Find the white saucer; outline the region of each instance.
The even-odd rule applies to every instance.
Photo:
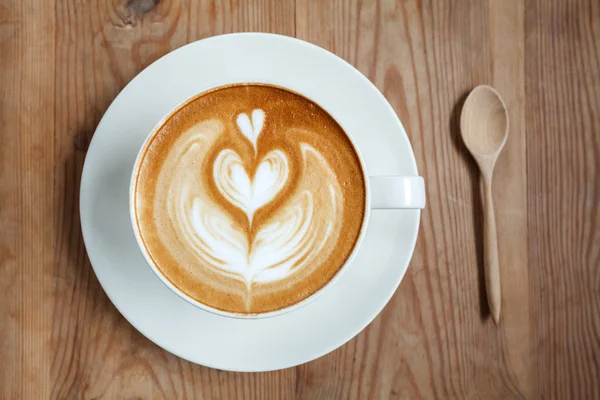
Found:
[[[374,210],[363,244],[349,269],[333,287],[309,305],[291,313],[267,319],[241,320],[218,316],[199,309],[182,300],[159,281],[145,261],[135,241],[128,213],[128,192],[130,175],[137,151],[155,124],[174,107],[187,98],[212,87],[234,82],[265,82],[287,87],[316,101],[329,111],[354,138],[363,155],[369,175],[418,175],[414,156],[404,129],[390,106],[378,90],[359,72],[340,58],[318,47],[296,39],[268,34],[234,34],[210,38],[184,46],[155,62],[131,81],[112,103],[98,126],[88,151],[82,177],[80,203],[82,230],[90,261],[103,288],[116,307],[128,321],[150,340],[173,354],[193,362],[218,369],[240,371],[266,371],[295,366],[327,354],[354,337],[372,321],[387,303],[398,286],[407,268],[415,246],[420,218],[420,210]]]

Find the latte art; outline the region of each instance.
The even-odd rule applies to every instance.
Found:
[[[302,154],[302,170],[298,190],[270,217],[259,224],[253,221],[254,212],[268,204],[281,192],[290,175],[288,159],[282,150],[272,150],[261,160],[256,160],[256,150],[252,159],[245,164],[238,153],[231,149],[225,149],[220,151],[213,164],[213,180],[221,195],[229,202],[229,206],[236,207],[246,214],[248,225],[238,223],[227,212],[228,204],[218,207],[205,190],[197,175],[190,171],[195,160],[204,159],[223,129],[219,124],[205,124],[191,129],[178,140],[182,142],[181,152],[170,154],[166,162],[177,166],[177,172],[161,176],[168,187],[168,203],[169,211],[179,238],[185,246],[195,253],[200,264],[213,269],[217,272],[243,281],[250,291],[253,282],[267,283],[287,278],[293,272],[302,273],[302,269],[316,266],[318,258],[326,258],[333,249],[341,224],[341,219],[336,217],[343,212],[343,194],[334,173],[321,155],[308,144],[299,143]],[[264,114],[263,110],[253,110],[253,126],[247,124],[247,116],[241,113],[237,120],[238,127],[256,149]],[[256,165],[254,177],[249,177],[244,164]],[[315,204],[323,205],[319,210],[315,209]],[[255,121],[258,114],[260,123]],[[249,235],[254,230],[255,236]]]
[[[156,133],[140,163],[136,192],[136,213],[141,237],[154,263],[172,283],[193,298],[214,308],[239,313],[255,313],[275,310],[295,303],[315,292],[328,282],[345,262],[359,234],[364,214],[364,180],[357,157],[350,143],[334,120],[308,100],[284,90],[267,86],[241,85],[210,92],[194,100],[179,110]],[[294,116],[302,110],[306,117],[297,122]]]

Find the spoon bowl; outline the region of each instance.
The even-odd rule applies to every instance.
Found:
[[[504,145],[508,136],[508,117],[506,107],[502,99],[493,87],[485,85],[480,85],[473,90],[467,98],[463,107],[460,124],[463,140],[467,148],[473,155],[485,156],[498,155]]]

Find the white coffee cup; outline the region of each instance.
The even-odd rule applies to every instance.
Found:
[[[353,267],[353,261],[362,243],[370,218],[371,209],[422,209],[425,205],[425,190],[423,177],[417,176],[369,176],[360,150],[352,136],[344,127],[343,121],[336,121],[341,125],[352,144],[359,159],[366,187],[366,202],[364,216],[359,236],[350,255],[344,264],[330,281],[320,289],[305,299],[292,305],[274,311],[253,314],[229,312],[213,308],[194,299],[175,286],[165,277],[149,255],[142,240],[136,219],[134,195],[138,172],[142,156],[145,152],[146,147],[154,136],[167,120],[185,104],[190,100],[186,99],[174,108],[155,125],[138,152],[132,173],[129,191],[129,211],[135,237],[139,247],[147,263],[158,278],[174,293],[187,302],[199,308],[221,316],[245,319],[251,319],[272,317],[290,312],[306,305],[331,288],[340,278],[346,270]]]

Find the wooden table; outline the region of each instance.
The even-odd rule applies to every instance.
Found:
[[[349,1],[269,0],[253,1],[179,0],[0,0],[0,399],[232,398],[277,399],[413,399],[528,398],[599,399],[600,393],[600,3],[596,0]],[[402,120],[413,144],[420,171],[427,183],[428,199],[415,255],[400,288],[382,313],[367,329],[343,347],[311,363],[282,371],[256,374],[229,373],[190,364],[158,348],[127,323],[104,294],[85,255],[78,215],[79,183],[86,150],[98,121],[116,95],[139,71],[169,51],[197,39],[233,31],[267,31],[293,36],[321,45],[353,64],[382,90]],[[498,164],[495,194],[503,291],[503,315],[499,328],[488,318],[482,288],[482,221],[476,169],[460,141],[457,118],[464,95],[477,83],[493,84],[508,102],[511,135]]]

